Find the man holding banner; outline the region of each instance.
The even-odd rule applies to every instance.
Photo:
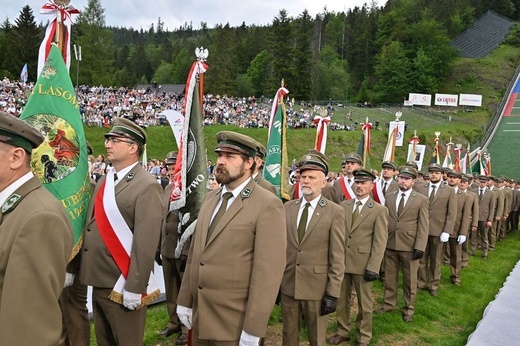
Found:
[[[93,306],[95,331],[98,345],[142,345],[146,318],[146,306],[158,297],[160,293],[152,273],[156,251],[159,241],[163,211],[161,186],[138,162],[147,138],[143,129],[128,119],[116,117],[110,132],[106,134],[105,146],[107,150],[107,159],[114,165],[98,183],[88,210],[84,239],[80,276],[82,283],[93,286]]]

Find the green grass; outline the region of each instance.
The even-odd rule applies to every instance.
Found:
[[[439,295],[435,298],[429,295],[427,291],[419,291],[415,307],[416,311],[412,323],[404,323],[401,319],[401,314],[399,309],[391,313],[373,315],[373,334],[372,345],[425,345],[450,346],[465,345],[468,337],[475,329],[488,303],[493,300],[509,274],[520,258],[520,232],[515,232],[498,244],[495,251],[490,253],[487,261],[482,260],[478,250],[475,257],[470,257],[469,267],[462,271],[462,285],[458,287],[451,284],[449,278],[449,266],[443,266]],[[144,344],[157,346],[174,345],[174,337],[166,339],[157,336],[157,332],[163,329],[168,320],[165,303],[161,303],[148,309]],[[281,337],[280,308],[276,306],[270,319],[268,332],[267,345],[281,345]],[[374,282],[373,293],[375,297],[374,308],[382,304],[383,285],[379,282]],[[328,337],[336,331],[336,322],[333,314],[329,320]],[[400,288],[398,307],[403,305],[402,292]],[[92,328],[91,345],[95,345],[95,336]],[[306,339],[306,332],[302,329],[301,337]],[[348,345],[356,345],[354,337]],[[352,317],[355,327],[355,312]]]
[[[405,133],[405,145],[396,149],[396,163],[405,164],[408,147],[407,142],[413,135],[415,129],[422,143],[428,145],[425,157],[426,164],[432,151],[431,147],[437,130],[441,132],[441,143],[447,143],[451,136],[454,143],[461,143],[465,148],[468,142],[474,143],[481,134],[486,119],[484,115],[476,113],[467,113],[461,116],[453,116],[452,121],[439,115],[420,114],[405,110],[401,120],[408,122],[408,129]],[[387,144],[388,132],[385,128],[384,123],[395,120],[395,112],[399,109],[374,109],[352,108],[354,115],[352,122],[364,122],[370,112],[369,121],[373,123],[380,121],[380,130],[373,130],[371,134],[371,152],[370,156],[372,168],[379,168]],[[329,164],[332,171],[340,171],[344,155],[356,150],[363,131],[359,129],[354,131],[329,131],[326,153],[329,159]],[[146,130],[148,138],[147,151],[148,158],[160,159],[165,157],[166,153],[176,149],[174,138],[169,126],[150,127]],[[267,141],[268,129],[242,129],[235,126],[214,125],[205,127],[205,136],[208,158],[215,162],[216,156],[213,150],[216,146],[215,134],[220,131],[227,130],[239,132],[252,137],[265,145]],[[289,162],[293,159],[298,159],[310,148],[314,148],[316,129],[305,129],[297,130],[289,129],[287,139],[288,154]],[[91,127],[85,127],[86,138],[93,144],[95,156],[105,153],[103,135],[109,131],[105,128]],[[345,122],[344,115],[337,111],[334,121]],[[355,115],[358,111],[361,115]]]

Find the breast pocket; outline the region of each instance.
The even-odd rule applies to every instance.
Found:
[[[371,252],[371,248],[369,247],[359,247],[358,250],[359,253],[364,254],[369,254]]]

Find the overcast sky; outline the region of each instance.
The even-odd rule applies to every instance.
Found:
[[[247,25],[264,25],[271,24],[274,17],[278,16],[280,10],[285,9],[290,17],[297,17],[306,9],[313,18],[326,7],[329,12],[338,12],[345,11],[356,6],[360,7],[366,3],[371,4],[372,0],[288,0],[283,1],[271,0],[142,0],[100,0],[105,10],[106,25],[148,30],[152,22],[156,24],[160,16],[164,23],[165,27],[172,31],[185,23],[191,23],[194,28],[198,29],[201,22],[206,22],[209,28],[213,28],[217,24],[229,24],[234,27],[239,26],[243,21]],[[36,23],[45,22],[52,16],[39,14],[40,9],[45,2],[44,0],[0,0],[0,14],[2,23],[7,16],[12,24],[18,16],[22,8],[27,4],[32,8]],[[81,11],[86,7],[88,0],[72,0],[70,4]],[[373,0],[377,5],[383,5],[387,0]]]

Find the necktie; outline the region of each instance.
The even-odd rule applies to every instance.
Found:
[[[117,181],[118,179],[117,173],[114,173],[114,181]]]
[[[225,212],[227,208],[228,200],[233,196],[231,192],[227,192],[223,194],[222,198],[222,202],[210,225],[208,231],[207,240],[209,239],[213,231],[216,227],[220,219],[223,215]]]
[[[297,228],[298,232],[298,237],[300,243],[302,240],[306,230],[308,217],[308,209],[310,205],[311,204],[307,202],[305,205],[301,215],[299,223]]]
[[[481,200],[483,198],[484,192],[483,188],[480,189],[479,200]]]
[[[435,194],[436,185],[432,185],[432,189],[429,197],[430,203],[431,204],[432,204],[434,200]]]
[[[347,179],[348,185],[351,186],[351,179]]]
[[[352,225],[353,225],[356,219],[359,215],[359,205],[360,207],[362,203],[359,201],[357,201],[355,205],[354,212],[353,210],[352,217]]]
[[[384,185],[382,191],[383,195],[385,195],[386,194],[387,182],[384,182]]]
[[[404,207],[405,197],[405,193],[403,193],[402,192],[400,201],[399,203],[397,212],[397,216],[400,216],[402,212]]]

